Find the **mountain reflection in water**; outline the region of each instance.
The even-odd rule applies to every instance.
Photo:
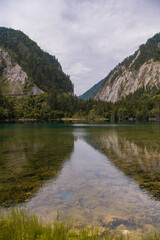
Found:
[[[34,127],[34,125],[27,125],[18,128],[15,124],[15,128],[4,129],[0,131],[0,206],[8,206],[27,201],[32,198],[41,187],[45,183],[49,180],[57,177],[62,168],[64,163],[68,160],[74,148],[74,137],[71,130],[68,132],[66,128],[64,136],[64,129],[61,130],[56,128],[46,127],[39,125]]]
[[[159,124],[133,124],[129,125],[111,124],[47,124],[35,124],[13,125],[0,127],[0,204],[3,206],[15,205],[19,203],[47,221],[53,221],[58,212],[62,221],[70,218],[79,223],[98,224],[114,229],[142,230],[147,231],[158,229],[160,225],[160,202],[155,199],[159,199],[160,147]]]
[[[107,128],[106,129],[102,128],[96,129],[92,129],[89,133],[91,134],[86,134],[86,141],[94,147],[106,155],[110,161],[120,170],[125,174],[133,178],[140,186],[148,191],[156,198],[160,200],[160,129],[158,124],[156,128],[148,125],[144,125],[134,126],[130,126]]]

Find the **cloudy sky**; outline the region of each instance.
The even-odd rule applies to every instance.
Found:
[[[8,27],[20,30],[26,34],[33,40],[37,42],[42,49],[57,57],[62,66],[64,72],[70,75],[71,79],[74,84],[75,94],[80,95],[106,76],[116,65],[126,57],[134,53],[141,44],[146,42],[148,38],[160,31],[160,0],[0,0],[0,26]]]

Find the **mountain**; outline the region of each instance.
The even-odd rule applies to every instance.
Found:
[[[73,94],[73,85],[69,77],[62,71],[62,67],[58,61],[55,57],[40,49],[40,47],[26,35],[23,32],[11,29],[0,27],[0,85],[2,93],[7,94],[23,94],[30,93],[37,94],[44,91],[46,92],[57,91]]]
[[[104,82],[100,89],[94,98],[94,99],[99,100],[115,102],[132,93],[136,92],[138,89],[143,88],[149,90],[154,89],[152,88],[160,89],[160,32],[152,38],[148,40],[146,44],[141,45],[137,51],[131,56],[123,60],[123,62],[121,63],[112,70],[104,80]]]
[[[94,86],[84,93],[81,95],[77,97],[84,100],[90,99],[88,98],[93,98],[98,92],[102,85],[104,81],[104,79],[102,80],[96,84]]]

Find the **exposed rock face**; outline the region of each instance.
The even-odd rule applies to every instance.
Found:
[[[121,66],[116,70],[114,72],[104,84],[96,96],[96,99],[99,99],[104,101],[108,101],[115,102],[120,99],[120,98],[130,94],[131,93],[135,92],[137,89],[148,86],[154,86],[158,87],[160,84],[160,62],[153,62],[153,60],[149,60],[149,61],[143,64],[138,71],[132,71],[131,66],[127,69],[126,70],[125,66]],[[119,71],[123,72],[115,78],[113,82],[112,83],[112,78],[115,76],[113,75]]]
[[[133,55],[126,59],[121,63],[106,77],[104,82],[99,91],[95,97],[96,100],[101,99],[99,100],[115,102],[128,95],[131,93],[133,93],[140,88],[145,88],[149,87],[149,89],[154,88],[152,87],[160,88],[160,34],[156,34],[153,38],[149,39],[146,44],[141,45],[138,51]]]
[[[3,68],[2,71],[2,76],[4,77],[5,83],[5,89],[4,93],[8,95],[19,95],[24,94],[24,87],[26,83],[27,80],[28,82],[28,77],[26,72],[16,63],[12,60],[8,52],[1,47],[0,48],[0,67]],[[31,90],[30,89],[30,93],[32,93],[35,95],[36,95],[43,91],[40,89],[34,84]]]
[[[0,27],[0,45],[1,49],[0,56],[0,85],[2,93],[6,92],[20,94],[23,88],[26,95],[31,89],[34,93],[36,88],[32,88],[36,86],[41,89],[45,92],[50,93],[54,91],[63,92],[69,94],[74,92],[74,88],[69,76],[64,73],[61,66],[56,57],[44,51],[38,46],[36,42],[32,41],[27,35],[20,31],[16,30],[10,28]],[[5,85],[3,84],[6,77]],[[3,86],[3,92],[2,89],[2,84]]]
[[[29,94],[37,95],[44,92],[44,91],[41,90],[38,86],[34,85],[28,93]]]

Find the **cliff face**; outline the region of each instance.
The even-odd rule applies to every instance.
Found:
[[[24,94],[30,93],[37,94],[44,91],[47,92],[58,91],[73,94],[73,85],[71,81],[67,75],[62,71],[62,67],[58,61],[55,57],[40,49],[38,45],[22,32],[11,29],[0,27],[0,87],[5,94]]]
[[[148,40],[146,44],[140,46],[139,50],[133,55],[126,59],[121,63],[106,77],[104,82],[98,93],[96,94],[95,99],[99,99],[104,101],[108,101],[115,102],[125,96],[133,93],[140,88],[148,88],[152,89],[153,87],[160,88],[160,34],[157,34],[152,38]]]
[[[25,86],[28,82],[28,77],[26,72],[24,71],[23,71],[22,67],[11,59],[8,52],[0,47],[0,63],[1,73],[1,77],[3,77],[3,83],[1,83],[2,87],[2,92],[7,95],[19,95],[24,94],[25,90]],[[44,91],[41,90],[34,84],[33,83],[31,87],[30,85],[30,89],[29,93],[31,94],[31,93],[35,95]],[[34,89],[37,89],[40,90],[35,92]]]

